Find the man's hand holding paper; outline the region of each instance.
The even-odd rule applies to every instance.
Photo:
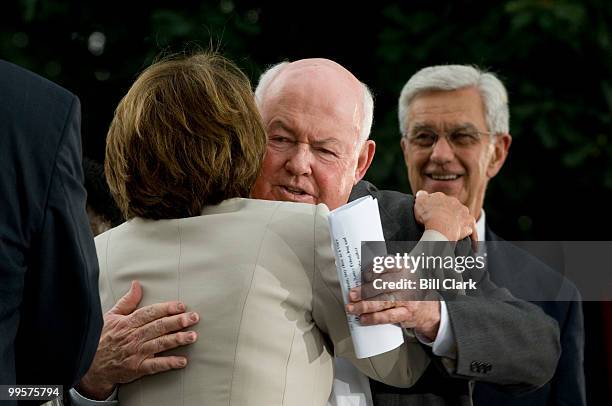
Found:
[[[432,341],[436,339],[437,334],[440,321],[440,301],[396,301],[393,293],[384,293],[379,296],[386,295],[389,300],[368,300],[360,298],[361,288],[355,288],[350,292],[349,296],[353,302],[347,305],[347,311],[352,314],[358,315],[361,325],[367,326],[372,325],[394,323],[398,323],[405,328],[413,328],[420,334],[426,337]]]
[[[423,270],[408,263],[403,266],[397,260],[393,267],[385,267],[384,272],[377,271],[370,267],[363,275],[361,287],[352,288],[348,295],[351,303],[346,306],[347,312],[359,316],[360,324],[365,326],[383,324],[399,324],[405,328],[413,328],[416,333],[432,341],[436,339],[441,318],[440,296],[435,286],[424,288],[418,284],[424,275]],[[448,241],[457,241],[470,236],[473,241],[477,241],[475,221],[469,210],[456,199],[440,193],[429,194],[421,191],[416,194],[415,205],[415,217],[426,229],[423,241],[431,240],[431,244],[420,242],[409,255],[432,254],[432,250],[446,253],[452,256],[452,245]],[[452,272],[442,272],[438,269],[434,274],[439,280],[441,276],[461,280],[460,276]]]

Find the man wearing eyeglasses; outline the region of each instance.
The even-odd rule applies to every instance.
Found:
[[[512,139],[509,133],[509,116],[507,92],[498,77],[470,66],[449,65],[424,68],[411,77],[402,90],[399,100],[399,122],[402,135],[401,144],[412,191],[442,192],[455,197],[468,208],[476,220],[479,239],[490,241],[499,239],[485,222],[485,213],[482,208],[488,183],[500,170],[507,156]],[[536,302],[547,314],[558,321],[561,333],[562,354],[554,377],[548,384],[534,392],[520,397],[513,397],[483,383],[476,383],[474,394],[474,405],[586,405],[583,363],[584,332],[580,296],[574,286],[570,284],[569,300],[553,302],[549,301]],[[504,253],[504,258],[489,257],[489,273],[496,284],[506,287],[520,299],[522,289],[530,284],[545,289],[550,277],[539,265],[518,278],[516,263],[535,263],[527,254],[519,250]]]

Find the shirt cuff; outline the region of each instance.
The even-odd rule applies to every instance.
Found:
[[[445,357],[455,359],[456,355],[455,337],[449,321],[448,311],[444,300],[440,300],[440,324],[436,338],[433,342],[415,331],[415,335],[420,342],[425,345],[431,347],[434,354],[441,357]]]
[[[76,389],[72,388],[69,391],[71,403],[76,406],[117,406],[119,403],[117,399],[118,392],[116,386],[112,393],[106,400],[100,401],[89,399],[78,393]]]

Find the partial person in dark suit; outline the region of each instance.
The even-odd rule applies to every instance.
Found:
[[[399,123],[402,136],[401,143],[412,191],[442,192],[457,198],[468,207],[477,221],[478,235],[482,241],[500,241],[486,223],[483,205],[487,184],[499,171],[505,162],[510,146],[508,97],[504,86],[495,75],[471,66],[457,65],[444,65],[424,68],[412,76],[405,85],[399,98]],[[562,354],[553,379],[537,391],[518,397],[501,392],[495,387],[482,383],[475,384],[474,405],[567,405],[578,406],[586,404],[583,363],[584,341],[583,316],[579,293],[572,283],[564,284],[563,298],[567,301],[540,301],[534,302],[559,324],[561,335]],[[488,245],[488,269],[491,280],[499,286],[508,288],[516,297],[532,300],[538,297],[550,300],[551,295],[545,292],[558,286],[561,279],[557,273],[521,249],[502,243]]]
[[[335,62],[322,59],[308,59],[274,66],[261,77],[256,96],[268,137],[268,146],[262,168],[251,197],[263,199],[327,204],[332,210],[348,202],[353,187],[366,184],[359,182],[367,170],[374,155],[375,143],[369,137],[373,114],[373,102],[368,90],[358,94],[346,91],[346,82],[358,81],[353,75]],[[553,374],[559,355],[558,330],[556,324],[537,307],[521,301],[514,301],[515,305],[468,300],[464,301],[438,301],[418,303],[419,311],[401,321],[412,323],[413,330],[428,338],[433,347],[431,366],[443,367],[461,389],[461,399],[456,391],[438,394],[428,387],[414,395],[415,404],[440,405],[470,402],[469,380],[480,379],[505,385],[517,390],[533,389],[544,384]],[[423,231],[414,220],[412,198],[397,192],[386,192],[379,200],[386,238],[394,235],[407,240],[418,240]],[[88,374],[97,376],[93,386],[106,386],[106,392],[88,388],[101,399],[108,398],[117,382],[115,377],[120,370],[122,378],[136,379],[141,375],[120,356],[137,356],[138,343],[130,342],[123,354],[115,354],[113,359],[93,364]],[[440,195],[419,196],[416,201],[448,204],[448,214],[464,208],[455,198]],[[503,343],[507,353],[518,352],[520,357],[508,360],[493,343]],[[504,328],[509,320],[520,323],[520,329],[508,331]],[[445,391],[446,380],[436,380],[437,391]],[[472,322],[479,319],[483,328],[474,328]],[[435,351],[444,346],[449,347],[439,356]],[[376,405],[391,405],[381,397]],[[478,368],[486,362],[493,368]],[[457,230],[444,230],[449,233],[460,234]]]
[[[98,266],[96,252],[85,209],[86,196],[81,165],[80,104],[73,94],[47,80],[7,62],[0,61],[0,208],[0,385],[31,384],[63,385],[66,390],[85,374],[94,356],[102,324],[98,286]]]

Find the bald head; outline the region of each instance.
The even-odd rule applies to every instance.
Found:
[[[311,203],[324,203],[332,210],[347,202],[353,186],[363,177],[373,158],[375,147],[374,141],[367,140],[371,126],[373,104],[371,96],[366,87],[341,65],[326,59],[306,59],[290,63],[282,63],[273,67],[263,74],[256,90],[257,101],[268,137],[268,145],[262,168],[252,193],[253,198]]]
[[[361,141],[369,137],[373,119],[373,99],[371,93],[365,84],[361,83],[352,73],[339,64],[331,60],[322,58],[311,58],[290,62],[283,62],[275,65],[262,74],[255,92],[258,105],[262,111],[267,103],[275,103],[279,97],[291,97],[297,95],[308,95],[331,111],[336,109],[336,113],[349,118]]]

